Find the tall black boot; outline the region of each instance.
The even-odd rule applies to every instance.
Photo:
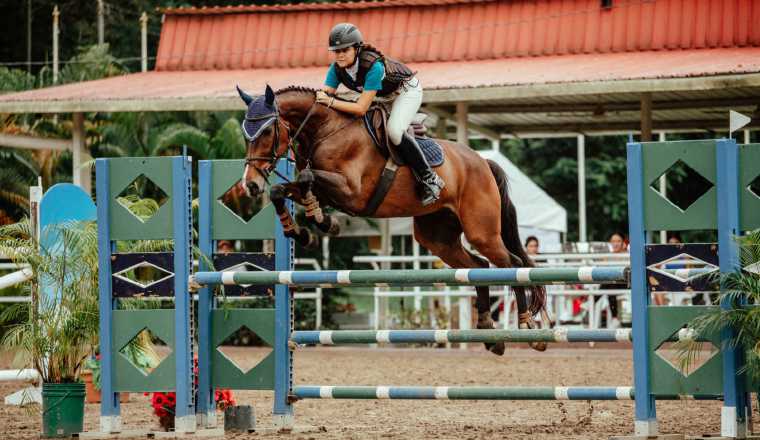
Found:
[[[425,157],[419,145],[410,133],[404,132],[401,142],[398,146],[401,154],[406,163],[410,166],[420,186],[422,194],[421,199],[422,205],[425,206],[435,202],[439,198],[441,190],[445,187],[445,183],[430,166]]]

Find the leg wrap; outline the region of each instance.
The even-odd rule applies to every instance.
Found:
[[[310,190],[303,199],[302,202],[305,208],[306,212],[306,217],[313,219],[316,223],[320,224],[324,222],[324,215],[322,211],[318,201]]]

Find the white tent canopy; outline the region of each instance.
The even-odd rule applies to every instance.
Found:
[[[507,158],[498,151],[494,150],[477,151],[483,158],[492,160],[504,170],[508,177],[510,187],[509,191],[517,210],[518,222],[522,239],[530,235],[534,235],[538,237],[541,243],[542,251],[549,251],[559,247],[561,240],[560,233],[567,233],[567,215],[566,210],[528,177]],[[341,216],[341,236],[372,236],[379,235],[378,220],[366,220]],[[390,231],[392,235],[411,235],[411,219],[407,218],[391,218]]]

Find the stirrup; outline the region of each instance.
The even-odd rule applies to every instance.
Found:
[[[445,183],[441,177],[433,171],[431,171],[427,178],[420,179],[420,183],[423,188],[422,205],[426,206],[435,202],[440,198],[440,193],[445,186]]]

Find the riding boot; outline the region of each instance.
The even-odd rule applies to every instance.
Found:
[[[441,190],[446,186],[444,182],[430,166],[415,138],[408,133],[404,131],[401,142],[398,146],[401,154],[404,160],[411,168],[420,186],[422,192],[421,201],[423,206],[428,205],[438,200]]]

